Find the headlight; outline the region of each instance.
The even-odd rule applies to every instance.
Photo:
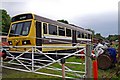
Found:
[[[22,43],[22,45],[26,45],[31,44],[30,41],[31,40],[23,40]]]
[[[9,45],[12,45],[12,41],[8,41]]]

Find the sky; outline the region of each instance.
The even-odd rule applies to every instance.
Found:
[[[2,0],[0,3],[0,8],[3,9],[7,10],[8,14],[10,14],[11,17],[17,15],[17,14],[26,13],[33,13],[53,20],[58,20],[63,19],[67,20],[70,24],[74,24],[81,27],[88,29],[88,28],[93,30],[97,33],[101,33],[102,36],[106,37],[111,34],[118,34],[118,4],[119,0],[18,0],[20,1],[14,0]]]

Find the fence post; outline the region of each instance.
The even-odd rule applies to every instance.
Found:
[[[31,59],[32,63],[32,72],[34,72],[34,47],[32,47],[32,61]]]
[[[65,80],[65,58],[63,58],[61,59],[62,69],[62,79]]]
[[[86,47],[86,53],[85,57],[86,55],[85,59],[85,63],[86,63],[85,65],[86,67],[85,66],[86,70],[85,68],[86,74],[86,78],[92,78],[92,61],[90,57],[92,52],[92,45],[91,44],[87,44]]]
[[[0,61],[0,80],[2,80],[2,72],[3,60],[2,53],[3,55],[2,51],[2,47],[0,45],[0,54],[1,52]]]

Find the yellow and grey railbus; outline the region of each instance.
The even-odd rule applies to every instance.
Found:
[[[23,46],[25,47],[23,48],[12,48],[9,50],[14,51],[20,51],[18,50],[24,51],[28,49],[24,46],[76,46],[78,42],[81,45],[86,43],[87,42],[91,42],[92,38],[92,32],[89,31],[83,28],[73,25],[63,23],[53,20],[43,17],[34,14],[28,13],[26,14],[22,14],[12,17],[11,24],[8,36],[8,42],[10,46]],[[44,51],[42,52],[57,51],[66,50],[65,48],[41,48],[40,50]],[[70,50],[70,49],[67,48],[67,50]]]

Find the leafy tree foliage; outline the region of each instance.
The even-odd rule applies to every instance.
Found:
[[[67,20],[61,19],[63,20],[58,20],[56,21],[62,22],[66,24],[69,24]]]
[[[106,38],[110,41],[113,41],[118,40],[118,35],[110,35]]]
[[[0,13],[2,14],[1,18],[3,19],[0,19],[0,27],[2,32],[8,33],[9,28],[11,19],[10,18],[10,17],[6,10],[1,10],[0,8]]]
[[[105,39],[100,33],[96,33],[94,36],[94,38],[105,40]]]
[[[118,35],[110,35],[106,38],[102,36],[101,35],[100,33],[96,33],[94,36],[94,38],[105,40],[114,41],[118,40]]]

